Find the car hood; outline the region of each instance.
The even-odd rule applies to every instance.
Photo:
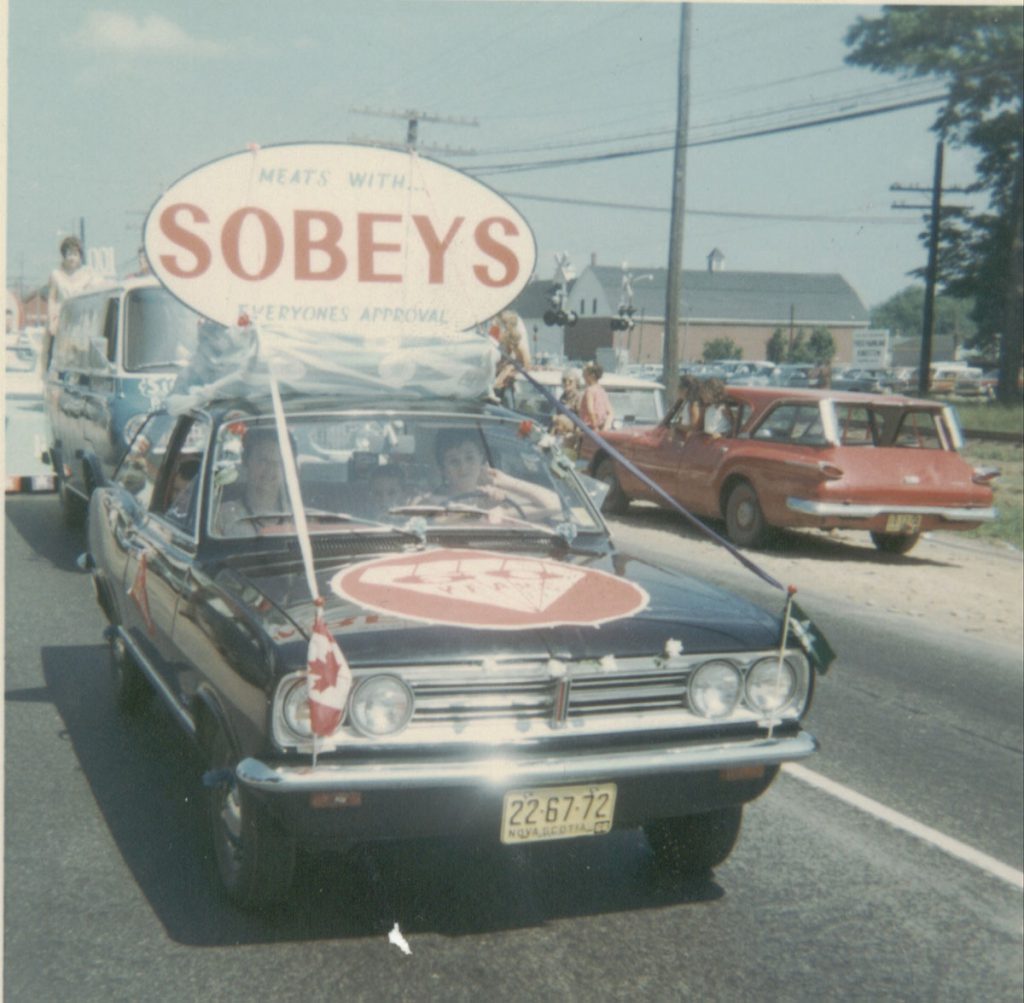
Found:
[[[706,653],[767,649],[779,644],[780,621],[747,601],[695,579],[625,553],[606,554],[572,554],[557,558],[540,554],[527,555],[562,567],[590,569],[635,584],[647,595],[639,610],[596,624],[561,623],[504,629],[494,623],[485,629],[440,622],[426,622],[381,611],[343,594],[331,587],[337,576],[367,559],[318,565],[317,574],[325,621],[352,667],[381,664],[444,664],[459,660],[556,658],[566,660],[662,655],[669,640],[681,643],[683,652]],[[314,612],[303,570],[295,564],[270,572],[256,562],[234,566],[230,591],[263,621],[268,634],[282,649],[282,660],[291,666],[303,659]]]

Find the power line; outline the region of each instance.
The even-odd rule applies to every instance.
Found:
[[[723,126],[832,105],[853,102],[906,90],[906,83],[837,95],[816,101],[774,108],[692,126],[693,130],[708,130]],[[495,148],[478,151],[477,156],[562,150],[671,135],[675,132],[669,127],[661,128],[598,138],[567,142],[563,141],[537,144],[532,146]]]
[[[822,214],[792,214],[690,209],[685,209],[686,215],[771,221],[798,222],[828,222],[833,223],[918,225],[915,220],[894,218],[885,216],[846,216]],[[662,214],[670,212],[670,207],[540,195],[529,193],[502,191],[504,197],[534,201],[590,207],[649,212]]]
[[[689,147],[707,146],[747,139],[756,138],[859,119],[934,103],[946,100],[947,94],[943,93],[935,95],[858,111],[854,111],[768,128],[690,142]],[[486,165],[467,169],[467,173],[478,174],[507,173],[578,165],[669,152],[675,149],[674,144],[662,146],[611,152],[571,158],[560,158],[555,160]]]

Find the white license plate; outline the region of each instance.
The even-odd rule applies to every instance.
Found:
[[[501,831],[501,842],[511,844],[598,835],[609,832],[612,827],[616,796],[616,784],[604,784],[510,790],[504,795]]]
[[[893,533],[914,533],[920,531],[921,520],[921,516],[917,514],[892,514],[887,517],[886,526],[886,532]]]

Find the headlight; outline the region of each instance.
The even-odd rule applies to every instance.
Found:
[[[727,661],[712,661],[700,666],[693,674],[689,682],[689,701],[691,709],[702,717],[713,719],[725,717],[732,712],[739,700],[742,689],[742,680],[739,670]]]
[[[414,700],[410,688],[399,677],[387,675],[369,676],[357,684],[350,701],[350,722],[361,733],[369,737],[378,737],[393,734],[402,730],[408,724],[413,712]]]
[[[312,738],[308,697],[308,685],[305,678],[299,678],[292,683],[285,692],[281,701],[281,713],[285,724],[290,731],[300,738]]]
[[[746,687],[746,701],[752,710],[765,714],[776,714],[789,707],[798,695],[799,685],[798,674],[789,658],[780,661],[778,657],[768,657],[760,660],[754,664],[747,674]]]

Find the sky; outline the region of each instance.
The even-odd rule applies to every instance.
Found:
[[[134,267],[145,214],[164,189],[195,167],[258,143],[404,141],[409,110],[448,121],[420,121],[420,152],[471,173],[509,199],[530,223],[536,237],[538,277],[551,278],[557,254],[566,253],[578,273],[592,260],[641,272],[667,265],[679,70],[680,9],[677,4],[531,0],[418,0],[174,0],[8,0],[6,273],[8,286],[43,284],[58,261],[60,239],[84,225],[87,248],[111,247],[122,271]],[[940,86],[846,66],[844,36],[857,17],[875,17],[881,8],[838,4],[691,4],[684,268],[703,269],[711,249],[721,250],[727,270],[841,273],[870,308],[915,281],[907,274],[925,263],[922,211],[892,209],[894,201],[924,204],[926,196],[891,192],[891,184],[932,186],[935,103],[793,130],[787,127],[936,96]],[[949,150],[944,185],[963,186],[974,178],[970,151]]]

